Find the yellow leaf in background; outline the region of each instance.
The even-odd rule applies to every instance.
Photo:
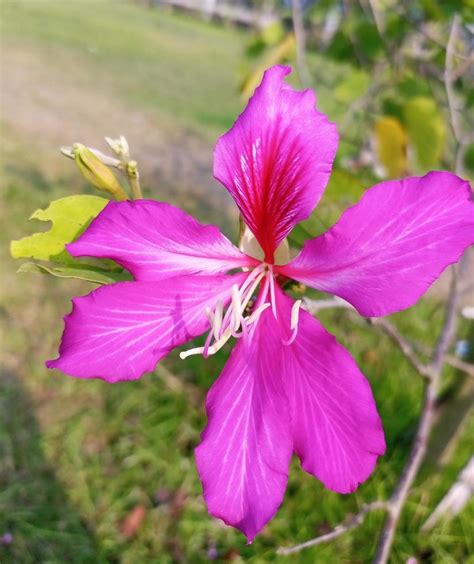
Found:
[[[386,171],[386,177],[395,178],[402,176],[406,172],[407,166],[407,134],[401,123],[396,118],[385,116],[376,121],[374,130],[377,156],[380,163]]]
[[[243,99],[249,98],[253,93],[255,89],[259,84],[266,69],[278,64],[294,56],[296,47],[295,36],[291,32],[277,45],[266,54],[261,63],[246,76],[241,87],[241,95]]]
[[[417,165],[421,172],[426,172],[439,164],[443,153],[446,134],[446,129],[444,120],[434,100],[428,97],[419,96],[409,100],[404,107],[404,114],[406,125],[411,143],[415,149]]]

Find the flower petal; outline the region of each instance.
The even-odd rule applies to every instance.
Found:
[[[284,376],[286,393],[290,406],[294,449],[301,461],[303,469],[316,477],[328,488],[340,493],[350,493],[369,477],[375,466],[378,456],[385,453],[385,443],[383,429],[369,384],[350,355],[322,325],[303,309],[299,317],[298,335],[291,345],[282,345],[282,356],[280,360]],[[289,327],[293,301],[278,290],[277,295],[279,319]]]
[[[247,225],[254,234],[264,251],[267,262],[273,262],[274,251],[296,223],[308,217],[320,198],[328,181],[337,147],[338,137],[335,125],[328,122],[326,116],[315,109],[315,94],[310,90],[299,92],[284,83],[283,78],[292,71],[289,67],[275,66],[265,72],[262,82],[231,129],[219,139],[215,149],[214,175],[230,192],[236,202]]]
[[[86,296],[73,299],[73,311],[65,317],[65,327],[59,351],[60,355],[56,360],[46,361],[47,368],[57,368],[67,374],[81,378],[101,378],[110,382],[138,379],[144,372],[152,371],[160,359],[165,356],[174,348],[198,336],[210,326],[204,312],[206,306],[213,308],[218,300],[229,301],[232,284],[243,283],[245,273],[233,276],[186,276],[158,283],[144,282],[124,282],[101,287]]]
[[[262,314],[257,325],[241,338],[235,347],[222,373],[208,393],[206,405],[209,421],[203,435],[203,439],[196,451],[196,460],[209,512],[214,516],[239,529],[246,535],[249,542],[275,514],[282,500],[286,486],[292,449],[288,405],[282,389],[280,371],[277,361],[281,340],[278,336],[278,328],[270,311],[266,310]]]
[[[201,273],[210,274],[228,271],[233,268],[251,265],[257,262],[242,253],[214,226],[202,224],[180,209],[168,204],[151,200],[139,200],[122,202],[110,202],[78,240],[66,247],[73,256],[90,256],[113,259],[132,273],[136,280],[145,281],[156,281],[180,275]]]
[[[358,204],[346,210],[337,223],[324,234],[307,242],[298,256],[289,264],[278,268],[279,272],[310,286],[339,296],[350,302],[363,316],[377,316],[386,315],[413,306],[422,295],[449,264],[456,262],[468,246],[474,242],[474,210],[469,183],[448,172],[433,172],[424,176],[380,183],[367,191]]]

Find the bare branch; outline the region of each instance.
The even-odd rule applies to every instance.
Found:
[[[454,88],[455,64],[454,60],[455,54],[455,47],[457,39],[459,35],[460,25],[460,16],[456,13],[453,19],[450,35],[446,49],[446,58],[444,80],[450,115],[450,120],[455,138],[458,143],[461,143],[462,135],[462,126],[460,110],[457,97]]]
[[[445,363],[458,370],[463,372],[472,377],[474,377],[474,365],[468,362],[462,360],[453,355],[449,354],[445,354],[444,359]],[[431,357],[433,352],[431,348],[420,343],[416,342],[411,343],[415,350],[416,350],[427,356]]]
[[[419,373],[427,379],[431,378],[431,371],[429,366],[420,361],[414,347],[400,332],[391,322],[383,318],[370,318],[370,323],[378,327],[392,339],[399,347],[401,351],[407,359]]]
[[[425,389],[425,395],[421,418],[415,440],[408,460],[396,489],[389,501],[390,506],[389,514],[382,533],[375,558],[375,564],[386,564],[388,560],[401,513],[427,450],[428,441],[435,421],[435,410],[440,380],[444,361],[444,357],[455,334],[457,325],[461,280],[467,268],[467,252],[460,261],[458,273],[454,275],[451,291],[446,307],[445,320],[434,351],[430,365],[431,377]]]
[[[474,493],[474,457],[472,456],[466,465],[459,475],[456,481],[449,490],[424,524],[421,530],[425,532],[431,530],[437,523],[441,519],[451,519],[460,513],[468,502],[472,497]]]
[[[306,40],[301,0],[292,0],[292,12],[293,26],[296,42],[296,60],[298,73],[301,84],[305,87],[309,86],[310,82],[310,75],[307,64],[306,57]]]
[[[342,308],[345,309],[354,309],[352,305],[346,301],[338,297],[318,300],[314,300],[306,297],[303,300],[304,307],[307,311],[313,315],[324,309]]]
[[[319,536],[301,544],[290,547],[281,547],[277,550],[277,554],[282,555],[288,555],[299,552],[304,549],[327,542],[339,537],[361,525],[364,521],[368,513],[378,510],[387,510],[388,507],[387,502],[381,501],[375,501],[368,504],[364,504],[359,512],[346,523],[342,523],[336,526],[332,532]]]
[[[414,342],[404,337],[398,329],[388,320],[384,318],[367,318],[370,324],[389,336],[416,370],[425,378],[431,378],[431,370],[429,364],[424,363],[418,356],[417,351],[427,356],[432,356],[433,350],[429,347],[417,342]],[[303,300],[304,307],[310,314],[314,315],[325,309],[345,309],[350,311],[354,311],[353,306],[340,298],[332,298],[315,300],[305,297]],[[474,365],[464,361],[453,355],[444,354],[444,362],[454,368],[467,374],[474,378]],[[358,316],[359,322],[364,321]]]

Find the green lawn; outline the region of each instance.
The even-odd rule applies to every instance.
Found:
[[[120,1],[3,0],[3,50],[26,66],[11,68],[11,81],[29,88],[18,91],[16,103],[2,107],[2,182],[4,189],[2,244],[4,276],[0,310],[4,333],[0,395],[0,534],[13,533],[13,543],[0,547],[1,563],[66,562],[206,562],[217,549],[218,561],[278,562],[369,563],[384,516],[373,513],[356,532],[289,558],[275,556],[277,547],[303,541],[335,525],[364,502],[389,495],[405,462],[416,428],[423,388],[419,378],[391,344],[346,311],[323,312],[320,319],[352,353],[369,379],[384,423],[388,449],[372,478],[350,497],[328,492],[293,462],[287,494],[278,515],[250,547],[242,535],[207,516],[193,459],[193,450],[205,425],[204,400],[207,390],[222,368],[227,352],[203,361],[195,356],[183,362],[174,352],[155,373],[136,382],[108,385],[102,381],[78,381],[42,367],[45,359],[54,357],[71,296],[90,291],[93,286],[35,275],[15,275],[16,263],[8,257],[7,242],[35,229],[25,221],[34,209],[46,206],[49,200],[85,189],[71,163],[57,157],[58,124],[44,115],[59,115],[64,124],[98,121],[91,134],[110,134],[103,126],[119,115],[125,132],[137,119],[150,139],[141,147],[154,155],[154,127],[189,154],[189,184],[167,178],[166,192],[173,201],[210,217],[232,235],[237,229],[207,195],[195,207],[192,174],[210,177],[212,142],[230,125],[242,107],[237,91],[246,37],[243,32]],[[466,563],[474,547],[468,531],[474,518],[472,503],[459,517],[427,534],[417,532],[470,456],[474,419],[468,416],[451,456],[445,457],[446,429],[452,429],[466,411],[466,397],[472,397],[472,387],[456,371],[446,370],[446,393],[430,454],[407,506],[394,546],[393,563],[401,563],[415,555],[421,562]],[[393,319],[409,336],[431,345],[442,317],[442,300],[431,297]],[[316,56],[310,63],[322,78],[318,88],[320,104],[337,120],[345,114],[332,92],[348,70]],[[326,222],[360,194],[360,186],[347,191],[342,181],[332,183],[320,213]],[[134,536],[125,538],[122,522],[136,505],[145,508],[145,518]],[[161,186],[151,172],[143,175],[148,193],[160,198]],[[462,338],[473,338],[466,323],[459,329]],[[173,153],[162,160],[158,151],[155,158],[165,168]],[[95,96],[111,104],[93,107]],[[5,55],[2,69],[8,69],[10,59]],[[32,120],[24,120],[25,112],[31,112]]]

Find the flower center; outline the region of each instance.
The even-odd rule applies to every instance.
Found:
[[[239,249],[246,254],[252,257],[262,261],[264,260],[265,254],[262,248],[249,228],[245,226],[241,235],[239,245]],[[274,264],[279,265],[287,264],[290,260],[290,249],[286,237],[280,244],[275,251],[274,258]]]
[[[225,311],[221,300],[218,301],[213,312],[208,306],[205,310],[205,314],[209,320],[211,328],[205,342],[204,346],[190,349],[180,353],[180,358],[184,359],[191,355],[202,354],[205,358],[218,352],[227,342],[231,337],[240,338],[252,325],[257,323],[262,312],[270,306],[275,318],[278,319],[275,291],[275,278],[272,265],[262,263],[251,271],[240,287],[236,284],[232,287],[230,303]],[[293,306],[291,314],[291,329],[292,333],[289,339],[283,341],[283,344],[288,345],[292,343],[297,336],[299,312],[302,300],[298,300]],[[263,286],[258,296],[257,302],[254,304],[252,299],[263,279]]]

